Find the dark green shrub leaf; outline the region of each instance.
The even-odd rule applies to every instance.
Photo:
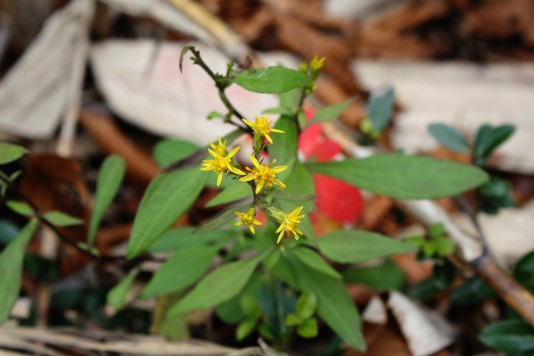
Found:
[[[367,110],[367,114],[372,124],[373,131],[377,132],[381,132],[388,124],[391,118],[393,110],[395,99],[395,94],[394,89],[390,86],[382,88],[378,91],[374,92],[369,100]]]
[[[471,278],[466,280],[459,286],[452,291],[449,296],[449,301],[454,305],[459,305],[463,306],[470,305],[475,305],[481,303],[485,300],[491,297],[495,296],[495,292],[482,280],[478,278]]]
[[[361,267],[348,270],[343,272],[343,280],[350,283],[357,283],[364,284],[378,291],[385,290],[401,290],[405,284],[406,280],[405,273],[395,263],[390,260],[386,260],[384,263],[376,266],[368,267]]]
[[[139,272],[139,268],[134,268],[114,287],[108,292],[107,299],[107,305],[112,308],[113,312],[115,312],[123,308],[129,291],[136,277]]]
[[[25,148],[17,145],[3,142],[0,142],[0,165],[9,163],[14,161],[18,159],[28,152]]]
[[[222,191],[215,197],[206,204],[206,207],[211,207],[232,202],[240,200],[248,197],[252,198],[253,196],[251,188],[248,184],[237,183],[229,186]]]
[[[11,221],[6,219],[0,218],[0,244],[3,245],[7,245],[11,242],[15,240],[15,238],[19,235],[20,231],[20,228],[15,224]]]
[[[477,164],[482,164],[490,157],[494,150],[508,139],[515,131],[515,127],[511,125],[505,125],[494,127],[487,124],[480,127],[476,135],[474,146],[474,156]]]
[[[56,226],[63,227],[71,226],[76,225],[83,225],[83,220],[69,215],[59,211],[50,211],[42,215],[47,221]]]
[[[254,270],[262,257],[257,257],[249,260],[242,260],[224,265],[213,271],[198,283],[195,288],[180,301],[169,310],[169,316],[173,316],[186,313],[190,311],[201,309],[208,309],[228,300],[238,294],[247,283]]]
[[[302,247],[297,247],[291,251],[298,259],[309,267],[317,271],[328,275],[334,278],[341,279],[340,274],[318,254],[312,250],[308,248]]]
[[[178,250],[172,257],[165,262],[162,266],[154,275],[141,294],[142,298],[148,298],[179,291],[191,285],[199,279],[208,269],[214,257],[218,250],[218,247],[198,246],[193,246]]]
[[[470,150],[469,144],[465,138],[465,136],[454,128],[445,124],[436,123],[428,125],[428,129],[432,136],[444,146],[453,151],[463,153],[468,153]]]
[[[313,338],[317,336],[318,334],[318,324],[316,319],[314,318],[310,318],[312,319],[308,319],[303,323],[297,327],[297,334],[304,338]]]
[[[127,248],[127,257],[131,259],[142,253],[154,243],[172,224],[175,220],[189,209],[195,201],[203,188],[208,175],[198,169],[197,167],[187,169],[175,170],[170,172],[161,174],[154,179],[150,184],[140,204],[140,206],[135,218],[131,236]]]
[[[434,266],[432,276],[427,279],[420,282],[409,289],[409,296],[414,299],[425,299],[433,296],[451,286],[456,276],[456,269],[452,263],[445,259],[442,264],[437,264]]]
[[[314,116],[307,126],[314,124],[329,121],[340,116],[346,109],[350,105],[353,100],[354,99],[350,98],[339,103],[324,107],[323,107],[316,111]]]
[[[126,168],[126,164],[123,158],[117,155],[110,155],[102,164],[97,180],[95,199],[88,230],[88,244],[93,245],[97,230],[105,211],[114,198],[122,182]]]
[[[487,346],[501,351],[513,353],[521,353],[534,350],[534,329],[520,320],[504,320],[493,324],[483,329],[482,333],[478,336],[480,341]]]
[[[346,263],[353,263],[388,256],[393,254],[414,252],[416,249],[413,245],[386,237],[380,234],[357,230],[347,230],[343,231],[336,231],[321,237],[318,241],[318,244],[321,252],[330,259],[337,262]]]
[[[325,174],[345,181],[364,190],[398,199],[431,199],[459,194],[482,184],[488,180],[488,175],[483,171],[475,167],[459,163],[420,156],[406,156],[395,154],[384,154],[362,159],[353,159],[349,160],[306,164],[311,172]]]
[[[33,210],[27,203],[18,201],[17,201],[10,200],[6,202],[6,206],[10,209],[16,213],[20,215],[28,216],[28,217],[33,215],[34,211]]]
[[[8,245],[0,255],[0,325],[2,325],[8,317],[16,301],[21,285],[23,259],[26,247],[28,243],[38,227],[38,222],[32,219],[24,228],[15,240]]]
[[[268,68],[246,70],[236,75],[234,82],[240,86],[250,91],[258,93],[282,93],[297,88],[305,86],[311,79],[309,76],[303,73],[292,69],[281,67],[266,67]]]
[[[521,258],[516,264],[513,271],[513,277],[524,286],[529,289],[534,290],[534,250]]]
[[[508,181],[499,178],[495,176],[491,176],[490,180],[484,184],[479,189],[479,200],[480,210],[488,214],[494,215],[498,213],[501,208],[510,207],[515,205],[515,201],[513,197],[512,186]]]
[[[153,150],[153,156],[155,160],[159,167],[165,167],[169,165],[174,162],[178,161],[187,157],[191,155],[200,149],[199,146],[191,142],[185,140],[175,139],[163,139],[158,142],[155,146]]]

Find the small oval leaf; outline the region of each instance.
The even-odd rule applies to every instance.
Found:
[[[47,221],[56,226],[63,227],[71,226],[76,225],[80,225],[84,223],[81,219],[69,215],[59,211],[50,211],[42,215]]]
[[[18,159],[28,152],[25,148],[17,145],[3,142],[0,142],[0,165],[10,163]]]
[[[447,125],[439,123],[428,125],[428,129],[432,136],[444,146],[453,151],[463,153],[467,153],[470,151],[470,147],[463,134],[462,134],[454,128]]]

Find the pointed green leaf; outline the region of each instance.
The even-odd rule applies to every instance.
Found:
[[[170,252],[174,252],[187,247],[202,245],[206,245],[213,242],[220,244],[224,244],[239,235],[236,231],[226,230],[216,230],[203,233],[196,233],[196,228],[192,227],[182,227],[178,228],[170,229],[163,234],[147,251],[153,253]]]
[[[165,262],[162,266],[154,275],[142,293],[142,298],[148,298],[179,291],[189,286],[198,280],[208,269],[214,257],[218,250],[218,247],[198,246],[193,246],[179,250],[169,259]]]
[[[363,159],[353,159],[341,161],[310,163],[306,165],[311,172],[328,175],[345,181],[364,190],[398,199],[431,199],[459,194],[482,184],[488,180],[488,176],[484,171],[469,165],[421,156],[407,156],[395,154],[382,154]]]
[[[59,211],[50,211],[42,215],[47,221],[56,226],[63,227],[71,226],[76,225],[83,225],[84,221],[81,219],[69,215]]]
[[[354,99],[350,98],[343,101],[329,106],[323,107],[316,111],[314,117],[310,121],[307,126],[318,123],[325,122],[329,121],[338,117],[346,110],[353,100]]]
[[[291,313],[286,316],[285,323],[288,326],[296,326],[301,325],[304,321],[296,314]]]
[[[416,251],[416,248],[410,244],[394,240],[385,236],[375,233],[357,230],[346,230],[342,231],[337,231],[323,236],[317,241],[321,252],[331,260],[342,263],[354,263],[400,253],[408,253]]]
[[[200,149],[200,147],[193,143],[186,140],[174,139],[163,139],[158,142],[155,146],[153,150],[153,156],[155,160],[159,167],[165,167],[169,165],[174,162],[178,161],[187,157],[191,155]]]
[[[252,191],[250,186],[241,182],[233,184],[226,188],[215,197],[206,204],[206,207],[211,207],[232,202],[240,200],[248,197],[252,198],[253,196]]]
[[[485,328],[479,336],[480,341],[487,346],[502,351],[513,353],[525,353],[534,350],[534,330],[532,327],[520,320],[515,320],[505,320],[497,322]]]
[[[281,67],[266,67],[268,68],[246,70],[236,75],[234,82],[240,86],[250,91],[258,93],[282,93],[297,88],[305,86],[311,79],[309,76],[303,73],[292,69]]]
[[[252,333],[256,325],[257,321],[257,319],[246,319],[242,321],[241,321],[238,326],[236,330],[236,338],[239,342],[240,341],[244,339]]]
[[[359,267],[347,270],[343,272],[343,278],[345,282],[364,284],[377,291],[388,290],[400,290],[405,284],[406,280],[406,276],[402,269],[399,268],[395,263],[388,259],[383,263],[379,265],[367,267]]]
[[[389,122],[393,111],[395,100],[395,94],[394,89],[390,86],[385,87],[378,90],[374,92],[369,100],[367,111],[367,114],[372,124],[372,127],[375,132],[380,132],[385,129]]]
[[[150,184],[142,200],[138,211],[135,218],[131,236],[127,248],[127,257],[131,259],[142,253],[148,248],[173,224],[175,220],[189,209],[193,204],[205,185],[206,177],[209,175],[199,170],[197,166],[192,168],[182,169],[160,174]]]
[[[113,310],[115,312],[123,308],[129,291],[134,282],[136,277],[139,272],[139,268],[134,268],[114,287],[108,292],[107,299],[107,303]]]
[[[0,142],[0,165],[9,163],[14,161],[18,159],[28,152],[25,148],[17,145],[3,142]]]
[[[16,213],[20,215],[28,216],[32,216],[34,212],[33,210],[27,203],[18,201],[17,201],[10,200],[6,202],[7,207]]]
[[[436,123],[428,126],[428,129],[432,136],[444,146],[453,151],[463,153],[468,153],[470,149],[469,145],[464,135],[462,134],[454,128],[445,124]]]
[[[334,278],[341,279],[340,274],[318,254],[312,250],[308,248],[304,247],[297,247],[291,251],[298,259],[309,267]]]
[[[24,228],[15,240],[8,245],[0,255],[0,325],[2,325],[8,317],[16,301],[21,285],[23,259],[26,247],[28,243],[38,227],[38,222],[32,219]]]
[[[126,168],[126,164],[123,158],[117,155],[108,156],[102,165],[97,179],[96,194],[93,208],[88,230],[88,244],[93,245],[97,230],[105,211],[114,198],[122,182]]]
[[[315,271],[295,259],[291,259],[290,262],[291,269],[295,275],[301,290],[314,293],[318,299],[318,314],[334,332],[352,347],[363,352],[365,349],[365,341],[361,332],[361,321],[357,310],[347,292],[345,285],[340,280]]]
[[[215,230],[237,219],[235,212],[244,212],[251,207],[248,205],[241,205],[229,209],[220,214],[206,223],[200,226],[194,233],[197,234],[204,233]]]
[[[169,310],[168,317],[186,313],[190,311],[210,308],[230,299],[239,293],[247,283],[257,265],[260,261],[262,257],[257,257],[249,260],[241,260],[224,265],[213,271],[198,283],[194,289]]]

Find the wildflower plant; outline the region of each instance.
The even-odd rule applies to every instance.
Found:
[[[349,264],[417,250],[414,246],[379,234],[352,229],[333,232],[319,238],[315,236],[308,214],[314,208],[315,188],[311,174],[316,173],[334,177],[365,190],[397,199],[428,199],[456,195],[487,182],[487,174],[472,166],[424,157],[384,154],[364,159],[349,159],[327,162],[300,162],[297,155],[298,134],[310,124],[332,120],[346,108],[349,101],[319,109],[310,122],[306,121],[302,106],[306,98],[312,94],[326,59],[316,57],[295,70],[279,66],[239,70],[229,63],[224,74],[213,72],[195,48],[187,45],[180,55],[180,70],[185,55],[189,53],[194,64],[200,66],[213,81],[227,112],[209,114],[236,128],[224,137],[213,137],[214,142],[165,167],[147,188],[136,215],[125,256],[118,256],[133,266],[127,276],[109,293],[108,302],[119,310],[139,271],[138,265],[154,254],[164,252],[173,254],[154,275],[139,297],[146,298],[174,295],[170,307],[166,298],[157,309],[165,315],[153,329],[161,329],[167,321],[183,320],[190,311],[214,308],[220,320],[237,325],[236,336],[241,340],[255,332],[280,347],[297,335],[308,338],[317,336],[319,323],[324,323],[347,344],[359,350],[365,350],[359,313],[347,292],[342,276],[328,261]],[[191,208],[204,188],[213,182],[223,190],[206,206],[227,205],[227,210],[197,228],[172,228],[173,222]],[[279,107],[262,110],[253,118],[242,115],[225,93],[230,85],[238,85],[252,92],[277,94],[280,99]],[[112,180],[109,167],[102,171],[101,194],[97,192],[96,214],[85,252],[97,259],[109,260],[112,256],[100,256],[92,245],[101,215],[115,194],[120,181]],[[0,275],[4,276],[15,260],[20,268],[21,254],[39,222],[45,221],[43,215],[29,212],[30,223],[21,236],[0,255]],[[0,299],[0,323],[4,320],[16,297],[18,278],[0,278],[0,296],[9,295]],[[26,154],[22,148],[0,145],[0,164],[11,163]],[[252,146],[246,161],[237,160],[236,152],[245,150],[233,142],[244,134],[252,137]],[[2,173],[1,177],[3,193],[15,178]],[[374,132],[385,126],[383,116],[378,126],[371,111]],[[221,254],[220,263],[209,272],[216,255]],[[57,217],[46,221],[50,224],[65,222]],[[12,203],[10,209],[24,213]],[[375,108],[373,112],[392,112]]]

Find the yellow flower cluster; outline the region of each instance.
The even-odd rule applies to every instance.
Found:
[[[254,155],[249,155],[253,168],[246,167],[247,174],[239,169],[234,163],[232,159],[236,153],[240,150],[239,146],[235,147],[229,153],[226,147],[227,140],[222,141],[218,137],[218,144],[210,143],[209,154],[214,158],[203,161],[201,171],[212,171],[217,173],[217,187],[221,182],[224,174],[233,174],[240,177],[238,181],[245,182],[253,181],[254,193],[260,199],[264,199],[264,195],[258,196],[264,187],[270,187],[275,184],[281,187],[285,187],[285,184],[278,179],[276,175],[288,168],[286,165],[273,167],[277,160],[273,160],[270,164],[264,165],[257,159],[261,154],[263,143],[266,139],[269,143],[273,143],[271,133],[285,133],[282,131],[271,127],[272,122],[268,120],[267,116],[259,117],[255,118],[254,122],[244,119],[242,121],[251,128],[254,134],[254,142],[261,142],[261,148],[254,147]],[[276,209],[276,214],[270,214],[280,225],[276,232],[280,233],[277,242],[279,243],[284,235],[292,236],[296,239],[304,233],[298,228],[300,221],[305,215],[298,215],[304,207],[300,206],[288,214]],[[262,223],[256,219],[256,209],[252,207],[243,213],[238,212],[234,213],[241,219],[236,224],[237,226],[242,225],[247,226],[253,234],[255,232],[254,225],[258,226]]]

